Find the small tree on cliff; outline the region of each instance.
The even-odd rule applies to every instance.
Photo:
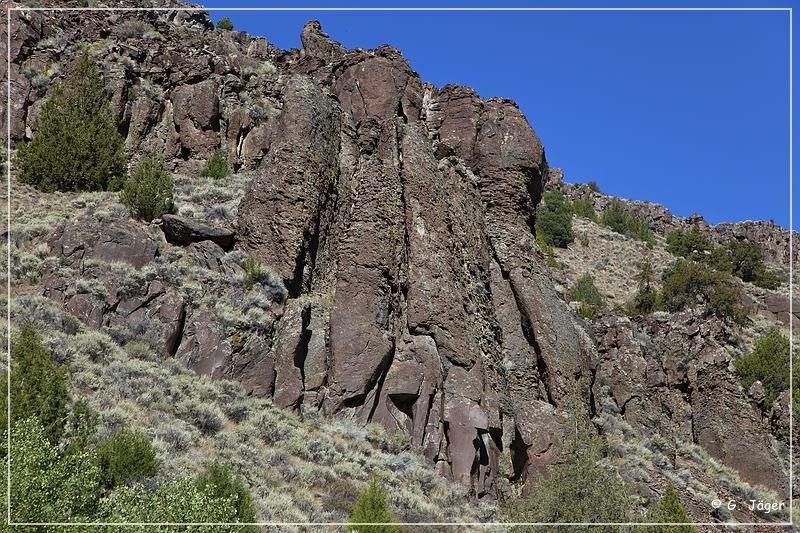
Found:
[[[346,533],[399,533],[400,529],[395,523],[395,519],[389,507],[387,493],[378,485],[377,478],[373,476],[368,486],[360,493],[350,517],[350,525],[346,529]],[[372,524],[370,525],[355,525],[357,524]]]
[[[34,134],[32,140],[22,145],[17,152],[16,163],[20,182],[32,185],[46,192],[61,191],[89,191],[108,190],[111,183],[120,183],[126,171],[127,161],[124,151],[124,142],[118,131],[103,79],[85,51],[71,76],[54,90],[53,94],[43,106],[34,123]]]
[[[647,522],[654,523],[671,523],[680,524],[691,523],[692,519],[686,509],[681,502],[672,484],[670,483],[661,499],[650,511],[647,516]],[[681,525],[669,526],[661,525],[657,526],[648,527],[647,531],[655,533],[695,533],[696,529],[690,525]]]

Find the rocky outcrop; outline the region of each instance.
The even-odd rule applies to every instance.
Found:
[[[270,356],[261,360],[262,375],[274,377],[274,385],[261,388],[279,404],[294,409],[319,407],[329,414],[350,412],[361,420],[379,422],[392,431],[404,433],[445,473],[482,495],[495,493],[497,475],[525,480],[539,474],[556,455],[566,421],[565,402],[579,376],[586,372],[592,350],[590,341],[552,285],[534,245],[532,226],[547,166],[542,145],[514,102],[502,99],[483,100],[470,88],[424,86],[397,50],[388,47],[346,53],[312,22],[304,30],[305,51],[281,66],[296,73],[281,81],[281,112],[268,150],[241,204],[238,225],[240,247],[276,269],[293,299],[278,322]]]
[[[722,244],[732,240],[745,240],[756,244],[761,248],[766,260],[788,271],[790,256],[789,231],[771,221],[746,221],[731,223],[711,224],[697,214],[687,217],[675,216],[665,207],[651,202],[620,199],[628,211],[648,223],[652,230],[665,237],[671,231],[696,228],[714,243]],[[546,187],[562,191],[571,199],[586,197],[591,199],[596,210],[601,213],[614,198],[599,192],[592,191],[586,186],[564,182],[564,172],[560,169],[552,169]],[[800,255],[800,233],[794,232],[791,238],[793,239],[791,261],[796,264]]]
[[[610,315],[594,322],[593,328],[601,358],[596,365],[593,391],[598,404],[613,401],[616,411],[632,426],[644,435],[658,434],[673,446],[681,441],[699,444],[717,460],[736,469],[748,483],[766,486],[784,495],[788,489],[788,458],[780,453],[769,425],[756,401],[749,401],[748,394],[729,370],[732,358],[729,347],[735,348],[739,342],[731,330],[715,317],[698,317],[689,312],[670,315],[664,313],[631,320]],[[781,425],[781,408],[778,400],[774,413],[775,424]]]
[[[174,243],[180,245],[210,241],[225,249],[230,249],[233,245],[235,237],[235,231],[228,229],[216,227],[210,225],[191,218],[170,214],[166,214],[161,217],[161,227],[168,242]]]
[[[49,238],[50,254],[60,259],[42,281],[43,293],[92,328],[108,330],[121,344],[142,337],[164,357],[175,357],[200,374],[238,379],[248,392],[303,414],[313,410],[379,424],[406,437],[443,474],[462,483],[474,497],[496,496],[501,479],[524,483],[541,475],[558,454],[576,408],[594,415],[605,401],[643,438],[654,435],[695,443],[754,483],[785,489],[784,465],[774,451],[772,434],[786,441],[788,401],[783,395],[761,418],[756,390],[749,396],[732,377],[730,348],[739,342],[733,332],[714,318],[675,314],[634,320],[606,315],[588,327],[566,303],[534,241],[536,208],[545,186],[563,188],[569,194],[590,194],[600,210],[610,199],[564,183],[562,173],[548,167],[542,144],[513,100],[481,97],[468,87],[424,85],[399,52],[387,45],[374,50],[348,50],[328,37],[317,22],[309,22],[302,31],[303,50],[284,52],[239,32],[216,32],[205,14],[174,10],[145,16],[139,29],[122,30],[114,14],[94,13],[79,19],[69,13],[52,21],[37,13],[13,13],[12,136],[16,143],[27,136],[37,109],[63,72],[38,85],[23,73],[62,61],[67,69],[74,51],[58,44],[64,38],[106,43],[96,52],[131,151],[164,150],[171,168],[194,174],[215,149],[223,149],[232,168],[254,172],[236,215],[220,228],[189,217],[165,215],[158,224],[144,225],[124,217],[64,220]],[[762,239],[772,259],[789,258],[780,233],[764,224],[707,227],[698,219],[679,219],[657,205],[628,203],[661,233],[695,223],[720,241],[730,238]],[[768,300],[761,311],[789,322],[788,301]],[[265,270],[244,274],[247,257]],[[125,281],[115,278],[121,263],[127,265]],[[183,38],[196,45],[179,54]]]

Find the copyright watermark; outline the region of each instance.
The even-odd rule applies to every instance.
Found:
[[[753,499],[746,502],[745,507],[750,511],[760,512],[765,514],[769,514],[772,512],[785,510],[786,506],[786,502],[771,502]],[[719,499],[715,499],[711,501],[711,506],[715,509],[725,508],[730,511],[737,510],[737,504],[733,499],[725,501]]]

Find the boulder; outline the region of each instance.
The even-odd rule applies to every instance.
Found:
[[[168,242],[180,245],[186,245],[192,243],[198,243],[204,241],[211,241],[224,249],[229,249],[233,246],[236,234],[233,230],[216,227],[199,221],[195,219],[171,214],[166,214],[161,217],[161,227]]]

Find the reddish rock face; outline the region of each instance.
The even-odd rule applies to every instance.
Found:
[[[769,429],[785,442],[788,437],[788,398],[782,394],[763,419],[730,373],[730,360],[723,347],[732,336],[719,321],[673,316],[671,321],[602,318],[589,332],[558,293],[532,234],[543,184],[577,194],[558,171],[549,171],[542,145],[518,107],[510,99],[483,99],[469,87],[424,85],[399,52],[385,45],[375,50],[348,50],[330,39],[313,20],[302,29],[303,50],[284,52],[239,32],[215,32],[206,14],[177,11],[147,19],[164,39],[129,39],[97,54],[131,153],[162,149],[171,168],[192,174],[220,146],[235,170],[251,170],[254,176],[240,203],[235,231],[180,217],[165,217],[164,233],[192,266],[223,276],[222,285],[200,290],[221,290],[230,304],[241,304],[231,324],[172,285],[164,274],[172,259],[159,255],[161,232],[129,220],[64,222],[49,239],[51,252],[66,266],[81,271],[86,259],[125,262],[158,275],[128,295],[111,279],[105,295],[73,291],[56,271],[45,275],[43,293],[90,327],[142,332],[163,357],[176,357],[202,375],[237,378],[249,392],[301,413],[309,408],[382,424],[392,432],[403,433],[441,471],[480,497],[496,495],[499,477],[523,482],[546,474],[546,466],[557,458],[572,415],[566,407],[586,377],[593,395],[576,408],[588,411],[606,399],[639,434],[677,437],[698,444],[753,482],[783,489],[781,462],[772,450]],[[45,24],[42,14],[15,12],[12,18],[12,101],[11,112],[13,141],[21,141],[52,85],[35,88],[21,70],[24,62],[42,69],[57,60],[69,66],[71,49],[37,50],[36,43],[70,30],[75,40],[98,41],[115,20],[97,12],[80,19],[68,13]],[[700,220],[675,218],[660,206],[629,204],[661,232],[695,223],[718,241],[733,237],[763,241],[768,258],[788,261],[788,242],[773,224],[752,223],[711,228]],[[242,266],[230,258],[243,252],[275,270],[288,291],[277,285],[244,290]],[[788,300],[775,297],[762,310],[789,323]],[[178,52],[189,37],[204,43],[189,55]],[[609,199],[593,195],[598,209]]]
[[[345,51],[327,39],[316,24],[304,28],[305,51],[283,66],[294,73],[281,89],[282,109],[268,150],[240,208],[238,235],[242,247],[276,268],[296,299],[285,309],[271,353],[275,371],[273,396],[278,404],[293,408],[319,406],[328,413],[351,412],[360,420],[380,422],[392,431],[403,432],[443,471],[481,496],[494,493],[496,477],[538,477],[560,448],[565,396],[587,369],[588,346],[564,301],[552,289],[534,247],[533,219],[547,166],[541,144],[514,102],[498,99],[485,101],[469,89],[450,86],[443,89],[425,88],[398,51],[385,46],[373,51]]]

